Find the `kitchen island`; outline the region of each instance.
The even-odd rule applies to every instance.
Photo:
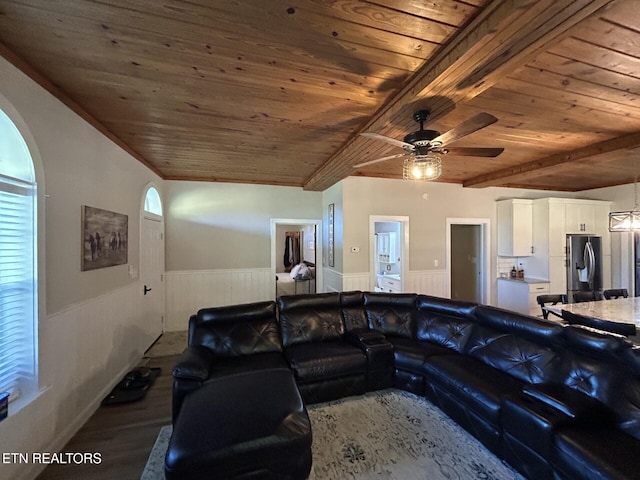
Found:
[[[611,322],[622,323],[634,323],[640,332],[640,297],[625,298],[569,304],[548,305],[543,308],[560,316],[562,309],[579,315],[597,318]],[[640,334],[628,338],[635,343],[640,344]]]

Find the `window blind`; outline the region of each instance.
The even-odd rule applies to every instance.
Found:
[[[35,266],[35,184],[0,176],[0,392],[11,392],[11,399],[15,399],[21,392],[33,385],[35,378],[35,343],[36,299],[37,299]]]

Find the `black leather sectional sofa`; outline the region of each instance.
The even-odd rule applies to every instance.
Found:
[[[189,345],[174,369],[173,413],[175,420],[188,393],[226,376],[255,371],[289,368],[293,373],[304,402],[311,404],[383,388],[397,388],[425,396],[496,454],[530,479],[640,479],[640,350],[623,337],[583,327],[547,321],[488,306],[414,294],[369,293],[360,291],[280,297],[277,301],[199,310],[189,321]]]

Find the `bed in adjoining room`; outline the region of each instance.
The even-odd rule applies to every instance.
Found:
[[[293,267],[290,272],[281,272],[276,274],[276,296],[315,293],[315,264],[306,261],[298,264]]]
[[[312,224],[283,224],[276,226],[275,238],[276,252],[276,297],[287,295],[296,295],[316,292],[316,227]]]

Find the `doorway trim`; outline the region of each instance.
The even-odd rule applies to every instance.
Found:
[[[369,289],[373,292],[376,284],[375,257],[375,223],[380,222],[399,222],[402,227],[402,235],[401,268],[402,272],[401,277],[401,289],[404,293],[407,282],[407,278],[409,271],[409,216],[399,216],[369,215]]]
[[[277,265],[276,254],[277,249],[276,240],[276,229],[278,225],[315,225],[316,231],[316,242],[315,246],[316,250],[316,292],[324,292],[323,273],[323,247],[322,220],[318,219],[302,219],[280,218],[270,218],[270,225],[271,249],[271,263],[270,267],[271,271],[270,281],[271,289],[275,299],[276,289],[276,263]]]
[[[447,298],[451,298],[451,225],[478,225],[482,227],[481,232],[482,238],[481,242],[482,254],[482,270],[485,274],[482,276],[481,289],[482,294],[481,296],[483,304],[489,304],[491,296],[491,274],[490,247],[491,243],[490,239],[491,223],[489,218],[446,218],[446,294]]]

